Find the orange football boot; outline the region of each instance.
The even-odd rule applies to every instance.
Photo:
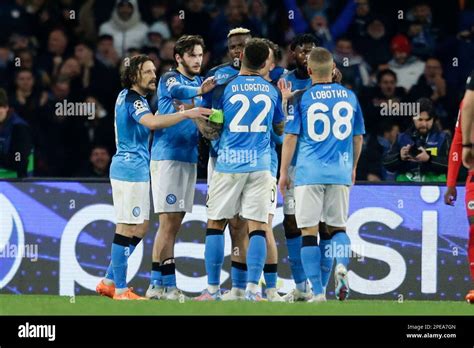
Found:
[[[474,290],[470,290],[468,294],[467,294],[465,298],[468,303],[473,304],[474,304]]]
[[[110,298],[113,298],[115,293],[115,285],[106,285],[102,279],[96,287],[96,291],[99,295],[104,296],[106,296]]]
[[[132,288],[129,288],[128,290],[121,294],[114,294],[113,299],[116,300],[148,300],[148,298],[140,296],[134,293]]]

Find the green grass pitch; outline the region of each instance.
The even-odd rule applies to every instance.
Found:
[[[0,295],[0,315],[378,315],[474,315],[474,306],[462,301],[406,301],[402,303],[395,301],[367,300],[349,300],[345,302],[330,300],[326,303],[315,304],[307,303],[260,303],[238,302],[196,302],[189,300],[182,303],[175,301],[114,301],[108,298],[96,296],[77,296],[73,298],[57,296],[37,295]]]

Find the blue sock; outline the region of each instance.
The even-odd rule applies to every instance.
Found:
[[[126,278],[127,274],[128,258],[130,254],[130,246],[129,248],[131,238],[121,235],[115,233],[114,240],[112,246],[111,255],[113,268],[114,280],[116,288],[121,289],[126,288],[127,286]]]
[[[249,243],[247,253],[247,257],[248,277],[247,282],[249,283],[258,284],[263,270],[266,258],[266,246],[265,231],[261,230],[257,230],[249,233]]]
[[[152,262],[152,269],[151,273],[150,284],[156,286],[161,286],[162,284],[162,280],[161,267],[159,262]]]
[[[173,258],[168,258],[162,262],[160,267],[161,271],[162,285],[165,287],[176,287],[176,283],[175,264],[175,259]]]
[[[224,236],[222,230],[214,229],[207,229],[206,235],[205,248],[205,265],[208,278],[208,284],[218,286],[220,283],[220,278],[221,270],[224,259]]]
[[[326,237],[322,237],[319,242],[319,246],[321,255],[321,278],[322,286],[326,289],[329,280],[333,265],[333,251],[331,247],[331,239],[329,235],[329,239],[321,239]]]
[[[129,254],[131,255],[135,249],[142,239],[138,237],[134,236],[132,238],[129,246],[130,250]],[[107,269],[105,274],[105,278],[113,281],[114,279],[113,266],[111,261]]]
[[[265,264],[263,271],[264,273],[265,284],[267,289],[270,288],[276,288],[277,280],[277,264]]]
[[[232,261],[231,274],[232,284],[232,288],[246,289],[247,277],[247,265],[243,263]]]
[[[301,257],[301,249],[302,239],[301,235],[296,236],[292,235],[285,234],[286,238],[286,242],[288,251],[288,256],[290,264],[290,267],[293,277],[295,284],[305,283],[307,278],[302,264]]]
[[[332,237],[332,249],[334,250],[334,254],[336,259],[336,264],[343,264],[347,268],[349,263],[350,247],[351,243],[348,236],[344,230],[338,230],[340,231],[335,231]]]
[[[313,290],[313,295],[322,294],[323,290],[321,280],[321,253],[318,245],[316,236],[304,236],[302,239],[301,257],[303,266],[306,274],[310,280]]]

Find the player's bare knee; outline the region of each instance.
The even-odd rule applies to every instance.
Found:
[[[139,238],[143,239],[148,231],[149,227],[149,220],[145,220],[142,224],[137,225],[135,231],[134,236]]]
[[[301,236],[301,230],[297,228],[296,219],[294,215],[285,215],[284,217],[283,224],[285,235],[286,238],[289,239]]]

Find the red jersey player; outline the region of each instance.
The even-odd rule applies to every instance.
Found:
[[[459,171],[462,164],[462,159],[463,141],[463,137],[461,125],[464,99],[460,105],[457,122],[456,123],[455,132],[450,151],[449,156],[447,188],[444,198],[445,203],[449,205],[453,205],[457,198],[456,183]],[[465,203],[469,224],[468,256],[471,276],[471,280],[474,281],[474,166],[471,165],[466,183]],[[471,290],[466,296],[466,300],[470,303],[474,303],[474,290]],[[467,89],[474,90],[474,80],[472,86],[470,86],[470,79],[468,79]]]

